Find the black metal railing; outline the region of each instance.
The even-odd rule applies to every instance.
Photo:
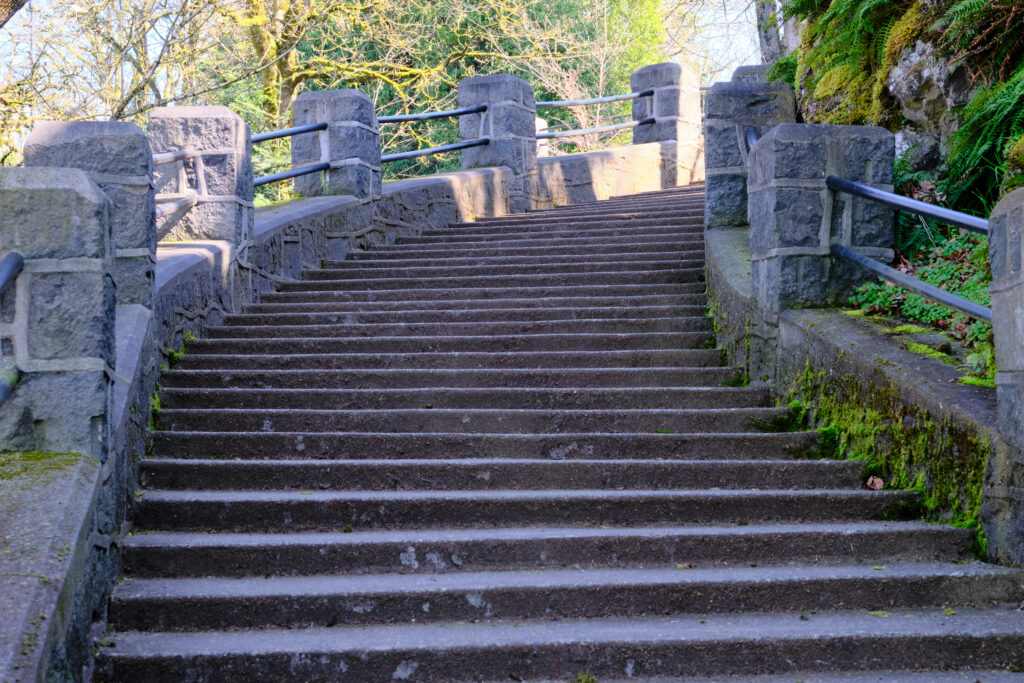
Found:
[[[490,143],[490,138],[480,138],[475,140],[466,141],[433,147],[385,155],[381,155],[381,163],[386,163],[447,152],[486,145]]]
[[[381,164],[409,159],[486,145],[490,143],[490,139],[481,135],[478,139],[413,150],[382,155]],[[480,106],[415,114],[391,115],[378,117],[378,123],[414,122],[444,118],[457,118],[463,116],[480,113],[486,113],[488,109],[487,105],[478,105]]]
[[[643,97],[653,96],[656,92],[652,89],[638,92],[577,100],[549,101],[544,101],[536,102],[536,108],[542,108],[561,107],[576,106],[598,104],[637,99]]]
[[[262,133],[251,136],[250,140],[254,144],[272,140],[325,130],[329,127],[327,122],[318,123],[286,128]]]
[[[0,262],[0,297],[4,294],[9,287],[13,285],[17,278],[24,268],[24,260],[21,254],[16,252],[10,252]],[[20,373],[17,367],[0,368],[0,407],[8,399],[13,392],[20,377]]]
[[[330,169],[330,164],[327,160],[320,163],[297,167],[288,170],[256,177],[254,179],[254,188]],[[321,122],[270,131],[250,136],[251,142],[255,144],[278,139],[327,130],[329,123]]]
[[[483,113],[487,111],[487,105],[480,105],[480,106],[449,110],[445,110],[434,112],[429,112],[414,114],[388,115],[378,117],[378,123],[387,123],[420,121],[444,118],[452,118],[479,113]]]
[[[536,139],[541,140],[581,136],[637,127],[656,123],[656,119],[652,117],[615,124],[579,129],[560,130],[556,131],[550,130],[537,134]],[[548,101],[536,102],[536,108],[581,106],[633,100],[654,95],[656,91],[652,89],[624,94],[576,100]]]
[[[829,175],[825,182],[831,190],[859,196],[894,208],[937,220],[941,222],[982,234],[988,235],[989,225],[988,220],[930,204],[855,182]]]
[[[550,139],[586,135],[636,127],[655,123],[657,120],[652,117],[637,121],[632,121],[584,129],[574,129],[537,133],[537,139]]]

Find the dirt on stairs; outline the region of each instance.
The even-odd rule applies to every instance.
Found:
[[[764,389],[742,386],[742,369],[724,366],[705,310],[702,185],[450,226],[311,271],[188,345],[187,354],[164,377],[153,458],[141,463],[143,489],[123,551],[124,578],[115,589],[97,664],[98,681],[415,681],[624,680],[831,672],[829,680],[939,680],[938,670],[1001,670],[1024,665],[1023,573],[979,562],[968,553],[974,532],[917,521],[896,521],[914,493],[864,490],[858,462],[813,459],[817,433],[764,431],[782,411]]]

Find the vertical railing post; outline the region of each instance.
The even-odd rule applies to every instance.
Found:
[[[997,369],[996,384],[999,428],[1004,437],[1016,447],[1024,450],[1024,325],[1024,266],[1022,262],[1024,255],[1024,190],[1018,190],[1009,194],[998,203],[990,218],[989,252],[992,272],[992,282],[990,288],[994,341]]]
[[[662,186],[669,187],[697,182],[704,179],[704,153],[701,126],[699,75],[690,68],[674,63],[661,63],[642,67],[633,72],[630,79],[632,93],[654,90],[654,95],[633,100],[632,109],[632,120],[641,121],[653,118],[655,122],[633,128],[633,144],[657,142],[675,143],[675,163],[663,164]]]
[[[4,366],[16,366],[22,374],[16,388],[0,409],[0,440],[5,450],[75,452],[105,461],[110,447],[110,414],[115,361],[115,273],[112,208],[109,200],[82,170],[65,168],[0,168],[0,253],[19,252],[24,258],[24,270],[0,302],[0,354]]]
[[[855,287],[865,281],[859,266],[832,258],[829,246],[838,243],[866,256],[888,263],[893,257],[894,229],[893,209],[869,200],[831,192],[826,186],[826,177],[833,175],[892,191],[895,137],[885,129],[873,127],[784,124],[773,128],[756,143],[750,154],[748,218],[751,227],[750,238],[754,309],[751,327],[751,376],[759,379],[778,365],[774,360],[780,314],[787,309],[844,305]]]
[[[538,200],[537,175],[536,105],[532,87],[524,80],[508,74],[495,74],[464,79],[458,84],[458,103],[460,107],[488,106],[486,112],[459,117],[460,135],[463,142],[488,137],[490,144],[461,150],[462,169],[504,166],[513,171],[513,179],[509,189],[508,209],[511,213],[527,212]]]
[[[705,215],[706,225],[709,229],[747,227],[747,182],[749,149],[746,139],[746,128],[753,128],[759,138],[774,126],[795,121],[795,97],[791,87],[784,83],[760,83],[734,77],[734,82],[721,82],[714,84],[706,96],[705,109],[704,137],[706,148],[706,174]]]
[[[114,274],[118,304],[139,304],[152,309],[154,293],[154,271],[156,240],[152,178],[152,157],[147,136],[137,125],[124,122],[45,122],[38,125],[27,140],[24,149],[25,167],[60,167],[77,168],[85,171],[111,201],[115,257]]]

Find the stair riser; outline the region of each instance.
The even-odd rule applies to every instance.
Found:
[[[699,411],[605,411],[543,410],[532,411],[455,409],[370,410],[361,411],[255,410],[191,411],[161,410],[155,418],[160,429],[176,431],[389,432],[524,434],[533,433],[653,433],[670,430],[679,433],[739,432],[756,431],[760,422],[783,413],[773,407]]]
[[[541,679],[568,680],[582,670],[604,679],[622,676],[626,670],[634,677],[664,676],[671,680],[686,675],[756,674],[819,671],[997,668],[1021,661],[1019,652],[1024,651],[1024,635],[1014,634],[994,639],[985,634],[914,637],[853,636],[831,637],[797,637],[776,641],[760,639],[753,633],[748,640],[732,641],[699,640],[652,644],[640,642],[606,642],[598,644],[516,645],[497,647],[406,649],[397,648],[368,652],[248,653],[209,655],[184,659],[174,657],[137,659],[119,656],[111,649],[101,661],[97,681],[153,681],[214,680],[227,683],[269,680],[337,681],[339,671],[344,671],[345,681],[390,681],[396,671],[408,676],[408,680],[438,682],[474,680],[508,680],[511,671],[521,680]]]
[[[656,259],[617,261],[590,260],[585,262],[561,262],[526,264],[494,264],[451,266],[381,268],[328,268],[303,270],[302,279],[307,281],[356,279],[409,278],[431,278],[459,276],[548,274],[598,272],[627,272],[688,269],[704,267],[703,253],[696,256],[683,259]]]
[[[389,323],[298,325],[271,325],[206,327],[206,339],[271,338],[331,338],[425,336],[449,337],[456,336],[563,334],[581,333],[598,334],[673,333],[709,332],[711,328],[710,318],[702,316],[687,318],[633,319],[623,320],[610,319],[588,320],[452,322],[428,323]]]
[[[705,385],[720,386],[727,380],[738,378],[740,371],[734,368],[719,368],[723,360],[721,350],[712,349],[582,352],[453,353],[377,354],[368,353],[264,355],[233,354],[229,355],[203,355],[190,348],[188,353],[178,361],[177,369],[236,369],[242,371],[309,369],[324,371],[353,368],[366,369],[451,369],[474,370],[485,368],[506,368],[518,370],[544,368],[555,370],[569,367],[585,370],[604,368],[701,368],[699,379],[675,386]],[[451,380],[443,379],[448,387]],[[662,386],[659,380],[654,386]]]
[[[470,389],[445,387],[445,388],[382,390],[378,389],[350,390],[187,389],[176,390],[164,389],[160,394],[162,409],[226,409],[235,408],[258,409],[399,409],[422,408],[447,409],[677,409],[762,407],[768,405],[767,391],[745,389],[724,389],[717,391],[689,391],[677,388],[624,389],[594,389],[572,388],[559,391],[549,389],[493,388]]]
[[[511,256],[445,257],[418,259],[376,259],[366,258],[325,262],[325,268],[356,270],[370,269],[440,267],[454,268],[472,266],[505,266],[538,265],[564,263],[590,263],[595,262],[612,263],[634,261],[661,261],[704,260],[705,253],[703,249],[685,250],[676,249],[670,250],[637,251],[633,250],[601,254],[594,253],[588,254],[569,253],[565,254],[542,254]]]
[[[408,246],[402,248],[380,246],[371,251],[351,253],[348,257],[350,262],[371,264],[377,261],[399,261],[420,262],[438,259],[527,258],[538,256],[560,257],[565,256],[598,257],[656,253],[663,254],[704,252],[703,236],[692,236],[684,238],[641,240],[627,240],[591,241],[586,244],[564,243],[560,245],[462,248],[456,250],[440,247],[414,249]]]
[[[852,496],[802,492],[783,494],[736,496],[680,496],[667,493],[639,496],[539,498],[524,493],[521,498],[481,499],[415,497],[396,499],[384,496],[319,498],[314,494],[282,500],[237,498],[229,502],[194,500],[186,502],[159,500],[152,493],[136,503],[135,520],[136,528],[169,531],[272,532],[339,531],[348,526],[360,531],[379,529],[456,528],[553,524],[569,526],[652,526],[684,522],[691,524],[811,521],[869,520],[882,518],[899,499],[909,498],[901,493]]]
[[[272,313],[233,315],[224,320],[224,325],[240,326],[359,324],[406,323],[450,323],[519,322],[542,321],[639,319],[650,318],[693,318],[705,315],[706,308],[699,306],[680,307],[665,306],[632,308],[622,307],[588,308],[531,308],[454,310],[349,312],[299,313]]]
[[[880,571],[879,577],[758,582],[688,583],[683,575],[678,583],[593,586],[556,589],[527,587],[495,588],[467,593],[425,590],[404,592],[328,593],[304,596],[188,597],[176,596],[172,599],[112,600],[109,621],[114,629],[147,631],[191,631],[277,627],[305,628],[341,625],[361,625],[526,619],[619,618],[735,612],[811,612],[864,606],[868,608],[915,608],[929,606],[970,606],[1002,601],[1016,589],[1013,576],[885,578]]]
[[[282,283],[279,290],[284,292],[348,290],[395,290],[488,288],[503,287],[507,288],[571,286],[661,284],[692,283],[703,281],[704,273],[702,268],[625,272],[563,273],[524,275],[421,278],[326,280],[306,280]]]
[[[416,245],[493,245],[513,242],[522,245],[532,242],[545,241],[571,241],[575,243],[606,241],[610,238],[616,238],[636,243],[639,238],[646,238],[652,241],[660,241],[673,238],[700,238],[703,234],[703,226],[697,222],[690,225],[671,224],[662,226],[626,227],[595,227],[585,231],[553,229],[544,231],[526,232],[517,231],[492,233],[485,232],[473,233],[461,233],[457,235],[433,235],[428,233],[420,236],[403,237],[396,240],[395,246]]]
[[[612,335],[606,333],[588,334],[540,334],[521,336],[403,337],[363,338],[206,339],[191,341],[188,346],[189,352],[214,353],[282,354],[287,353],[405,353],[465,351],[470,352],[643,350],[665,348],[691,349],[704,347],[713,342],[713,336],[708,332],[678,333],[653,332]]]
[[[247,315],[275,314],[340,313],[363,313],[367,315],[413,315],[426,312],[433,312],[445,315],[456,315],[458,311],[470,316],[477,310],[491,310],[514,311],[539,310],[538,315],[546,315],[548,311],[578,310],[591,312],[646,309],[673,308],[684,310],[706,310],[707,304],[706,296],[702,294],[608,297],[554,297],[535,299],[507,298],[502,299],[425,301],[344,302],[300,303],[264,303],[247,306],[246,311]]]
[[[479,224],[504,223],[518,220],[527,221],[546,219],[565,219],[577,217],[586,218],[629,218],[651,214],[687,214],[702,213],[705,207],[703,201],[683,200],[673,200],[671,201],[649,201],[621,202],[611,205],[600,207],[563,207],[553,210],[530,211],[524,214],[510,214],[505,216],[483,217],[471,222],[453,223],[452,226],[470,226]]]
[[[333,574],[418,573],[632,567],[674,567],[676,563],[692,563],[699,568],[755,562],[762,566],[792,563],[836,563],[853,557],[881,565],[898,557],[903,561],[957,558],[966,552],[973,536],[972,531],[937,527],[924,530],[875,532],[839,535],[827,532],[692,535],[620,536],[526,539],[493,539],[447,542],[414,540],[415,562],[409,562],[409,542],[332,543],[327,541],[243,546],[136,546],[129,539],[123,554],[124,573],[137,578],[226,576],[235,577]]]
[[[468,434],[405,434],[401,433],[351,434],[295,433],[291,434],[212,432],[175,433],[158,431],[153,434],[155,451],[163,457],[184,458],[220,458],[233,454],[250,459],[351,459],[466,458],[489,457],[497,459],[540,458],[559,460],[661,458],[669,460],[775,459],[801,455],[818,445],[818,433],[746,434],[734,435],[712,434],[683,435],[661,434],[484,435]]]
[[[165,490],[378,490],[518,490],[541,489],[732,489],[763,488],[767,489],[858,488],[862,466],[859,462],[832,461],[708,462],[593,461],[575,462],[495,462],[482,460],[471,463],[455,460],[439,463],[389,461],[385,464],[338,461],[333,463],[244,461],[147,460],[141,463],[140,476],[145,488]]]
[[[702,227],[704,215],[703,211],[688,210],[686,211],[651,211],[649,215],[607,215],[589,216],[578,214],[554,217],[523,218],[514,220],[494,221],[455,224],[447,228],[432,229],[421,233],[425,236],[458,236],[468,234],[482,235],[543,233],[554,230],[561,231],[571,230],[580,234],[585,234],[592,230],[625,229],[645,229],[653,227]]]
[[[412,302],[424,300],[446,305],[454,301],[476,300],[482,302],[506,299],[510,296],[543,299],[555,297],[597,297],[604,298],[622,296],[680,296],[701,294],[706,290],[703,281],[679,284],[589,285],[576,285],[568,287],[556,287],[534,286],[517,288],[513,291],[506,287],[478,287],[455,290],[449,288],[427,289],[371,290],[363,291],[282,292],[263,294],[262,301],[269,303],[312,303],[341,302],[345,303]]]

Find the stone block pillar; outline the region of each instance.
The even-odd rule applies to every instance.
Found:
[[[704,179],[704,148],[701,129],[699,75],[691,68],[672,63],[661,63],[642,67],[633,72],[630,80],[632,93],[654,90],[653,96],[639,98],[632,101],[632,117],[636,122],[654,118],[654,123],[636,127],[633,131],[633,144],[658,142],[675,144],[674,150],[666,150],[667,156],[674,156],[674,163],[663,163],[662,187],[669,187],[697,182]]]
[[[304,196],[335,195],[351,195],[365,202],[379,199],[381,195],[381,149],[378,125],[373,101],[361,92],[350,89],[301,93],[293,105],[294,125],[299,126],[318,123],[328,123],[327,130],[292,137],[292,163],[295,168],[322,163],[330,163],[330,169],[325,172],[297,177],[294,188]]]
[[[155,109],[150,116],[147,132],[154,153],[171,152],[187,149],[195,150],[195,157],[182,163],[187,187],[168,188],[175,195],[194,193],[198,202],[194,207],[171,215],[169,221],[160,225],[161,238],[174,241],[223,240],[237,246],[251,239],[253,226],[253,175],[248,126],[239,116],[224,106],[183,106]]]
[[[1024,267],[1022,267],[1024,230],[1024,190],[1018,190],[1008,195],[997,204],[990,218],[989,253],[993,279],[990,288],[994,338],[997,368],[996,385],[999,429],[1005,439],[1018,449],[1024,450]]]
[[[893,135],[884,129],[873,127],[784,124],[771,129],[750,151],[748,219],[750,224],[752,291],[755,308],[752,324],[752,369],[757,373],[774,364],[765,361],[774,350],[779,314],[786,309],[844,305],[856,286],[868,279],[860,267],[830,256],[830,244],[840,244],[872,259],[887,262],[893,258],[894,223],[893,210],[880,204],[826,189],[826,178],[831,175],[892,191],[895,144]]]
[[[25,258],[24,270],[0,300],[0,361],[5,369],[17,368],[22,376],[8,400],[0,407],[0,445],[3,449],[82,453],[105,461],[109,442],[109,423],[115,355],[115,310],[113,210],[110,201],[82,170],[63,168],[0,168],[0,254],[17,251]]]
[[[520,213],[529,210],[538,200],[536,120],[536,108],[533,88],[525,80],[506,74],[470,77],[461,81],[458,87],[458,103],[460,108],[484,105],[488,106],[487,112],[460,117],[460,135],[463,142],[489,137],[489,144],[461,150],[462,169],[495,167],[503,166],[511,169],[514,175],[509,190],[509,212]]]
[[[111,201],[113,208],[113,230],[116,258],[114,270],[118,304],[140,304],[149,308],[153,307],[156,234],[152,180],[152,156],[146,134],[136,125],[124,122],[44,122],[36,127],[26,142],[24,154],[25,167],[68,167],[84,170]]]
[[[706,96],[704,134],[706,149],[706,177],[705,214],[707,228],[747,227],[747,187],[748,149],[745,130],[749,127],[755,128],[759,137],[777,125],[794,122],[796,110],[794,92],[788,84],[751,82],[744,77],[738,79],[734,74],[734,82],[721,82],[714,84]]]

